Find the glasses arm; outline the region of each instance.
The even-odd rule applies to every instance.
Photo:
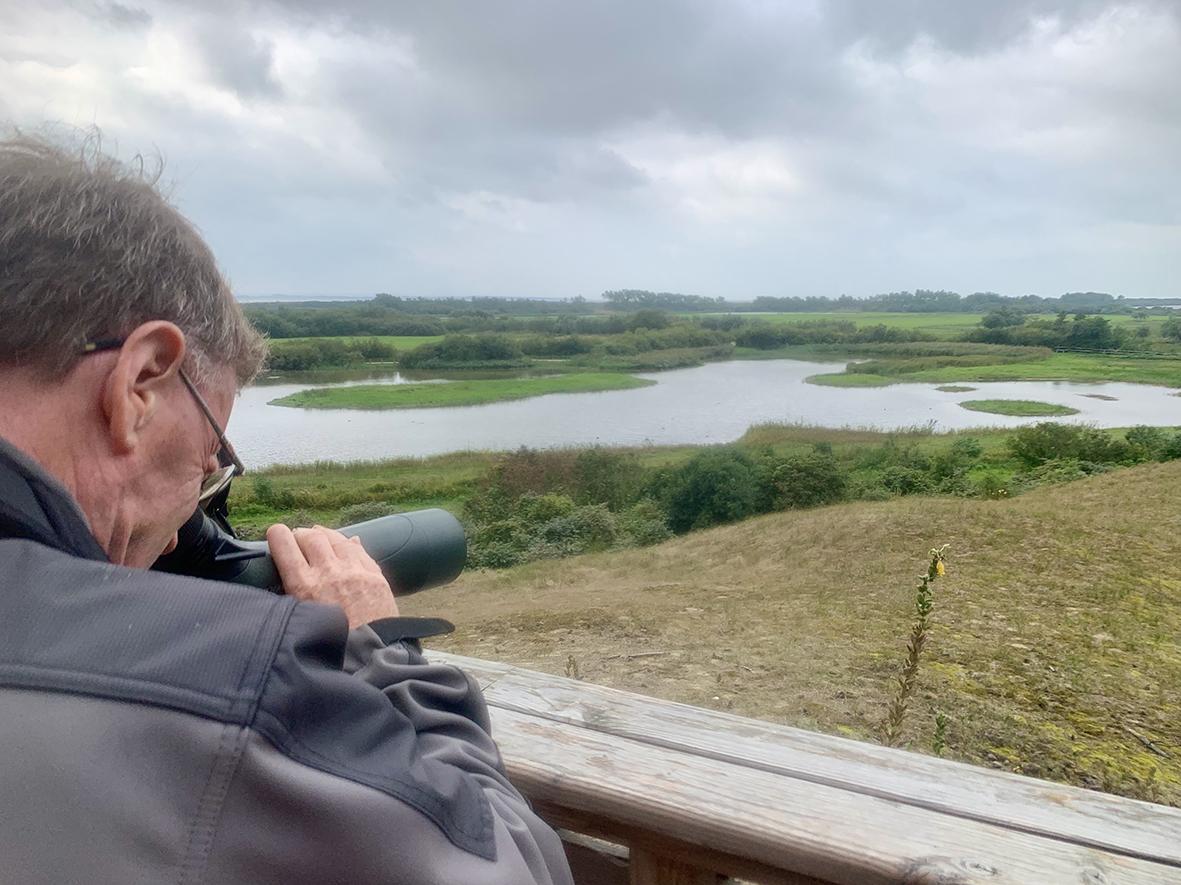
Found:
[[[242,475],[245,471],[245,467],[239,458],[217,422],[208,406],[183,368],[178,368],[179,376],[200,407],[212,427],[223,450],[228,454],[230,461],[234,467],[234,476]]]

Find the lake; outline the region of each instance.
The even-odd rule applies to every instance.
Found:
[[[753,424],[765,422],[803,423],[831,427],[870,427],[884,430],[926,425],[942,430],[984,426],[1012,427],[1047,419],[1016,418],[970,412],[957,404],[967,399],[1027,399],[1067,405],[1080,410],[1078,415],[1055,420],[1109,427],[1142,425],[1181,426],[1181,399],[1169,388],[1125,383],[1023,382],[973,383],[974,392],[940,392],[934,384],[903,384],[877,388],[832,388],[803,383],[806,376],[840,370],[842,363],[773,360],[712,363],[696,368],[638,375],[658,384],[634,390],[548,396],[468,407],[378,411],[308,410],[266,405],[268,401],[319,384],[270,379],[241,393],[226,432],[248,467],[329,459],[339,461],[432,455],[468,449],[510,450],[523,445],[537,448],[599,444],[628,446],[725,443],[737,439]],[[368,371],[349,383],[398,383],[410,380],[394,373]]]

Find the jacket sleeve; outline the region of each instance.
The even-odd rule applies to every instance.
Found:
[[[466,772],[477,782],[490,804],[493,816],[505,826],[498,829],[497,856],[519,854],[533,870],[547,872],[548,876],[537,875],[537,882],[569,882],[569,872],[562,845],[553,830],[533,813],[528,803],[508,781],[498,749],[491,736],[491,725],[484,698],[475,679],[455,666],[427,663],[416,641],[396,642],[387,645],[368,626],[351,630],[344,668],[384,693],[391,703],[413,723],[421,754],[440,763]]]
[[[303,602],[295,607],[280,642],[251,729],[247,730],[226,795],[206,880],[298,885],[305,882],[392,883],[407,885],[477,882],[483,885],[570,885],[571,879],[561,842],[508,781],[490,732],[486,707],[475,681],[454,667],[428,663],[413,642],[385,642],[368,626],[349,631],[340,609]]]

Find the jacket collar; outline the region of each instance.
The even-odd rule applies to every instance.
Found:
[[[21,538],[31,540],[77,557],[104,562],[108,559],[91,532],[88,522],[77,503],[65,487],[34,460],[0,436],[0,538]]]

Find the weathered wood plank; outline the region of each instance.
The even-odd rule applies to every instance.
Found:
[[[637,835],[652,833],[684,841],[721,854],[750,858],[768,866],[843,885],[879,885],[920,882],[1002,885],[1094,882],[1115,885],[1178,885],[1181,869],[1015,831],[806,781],[638,743],[632,740],[505,709],[493,709],[494,723],[510,777],[525,794],[547,805],[613,818]]]
[[[682,752],[953,816],[1181,867],[1181,811],[1019,776],[692,707],[476,659],[431,654],[462,666],[482,681],[490,705]]]

